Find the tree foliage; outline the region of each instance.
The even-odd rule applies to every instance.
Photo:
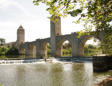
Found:
[[[74,22],[77,23],[84,22],[84,24],[86,31],[93,30],[96,31],[97,36],[101,31],[105,32],[104,39],[102,41],[101,45],[103,45],[103,48],[107,48],[112,51],[112,47],[111,49],[112,43],[112,0],[35,0],[32,2],[36,5],[40,5],[38,4],[43,3],[48,7],[46,9],[52,17],[50,18],[52,19],[56,16],[62,17],[66,17],[67,15],[71,15],[73,17],[78,17],[78,19]],[[89,30],[88,29],[89,27]]]
[[[99,46],[95,46],[90,44],[86,45],[84,47],[84,55],[87,56],[91,56],[101,54],[101,48],[100,50]]]
[[[0,55],[19,55],[18,49],[14,47],[10,47],[8,48],[4,46],[0,46]]]
[[[106,35],[104,39],[106,40],[102,40],[101,47],[101,48],[103,52],[104,53],[108,55],[112,55],[112,36],[110,32],[107,36]],[[110,34],[110,35],[109,36],[109,34]]]
[[[16,47],[13,47],[9,48],[9,49],[6,53],[6,55],[19,55],[19,52],[17,48]]]
[[[0,55],[5,55],[6,53],[6,51],[7,53],[9,49],[3,46],[0,46]]]
[[[63,43],[62,52],[62,56],[72,56],[72,48],[70,44],[71,43],[65,43],[64,45]]]
[[[86,28],[88,24],[89,28],[93,28],[91,27],[90,27],[91,25],[95,27],[94,28],[96,31],[100,31],[104,30],[102,31],[112,30],[112,24],[111,26],[112,22],[112,0],[35,0],[33,2],[35,5],[39,5],[39,3],[44,3],[47,7],[46,9],[52,17],[58,16],[60,17],[64,17],[70,14],[71,16],[75,17],[79,16],[79,20],[78,18],[77,23],[81,22],[79,21],[84,21],[85,23]]]
[[[4,45],[5,43],[5,39],[1,38],[0,39],[0,46]]]
[[[92,2],[89,2],[88,9],[88,15],[92,18],[91,22],[95,24],[93,25],[95,25],[97,34],[102,31],[104,31],[105,32],[104,37],[104,38],[101,42],[101,47],[104,52],[105,53],[109,55],[111,55],[112,53],[112,0],[95,0],[91,3]]]

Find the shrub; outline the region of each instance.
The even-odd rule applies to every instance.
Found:
[[[12,47],[7,51],[6,55],[19,55],[19,52],[17,48],[13,47]]]

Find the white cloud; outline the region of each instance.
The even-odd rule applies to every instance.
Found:
[[[11,4],[9,0],[0,0],[0,10],[2,8],[6,8],[7,7]]]
[[[4,10],[2,9],[8,9],[10,7],[14,6],[16,11],[16,8],[20,9],[22,12],[21,13],[29,17],[36,18],[38,16],[36,16],[27,10],[28,9],[23,6],[18,2],[14,0],[0,0],[0,9]]]
[[[49,19],[47,19],[48,14],[47,13],[46,11],[45,13],[45,5],[43,8],[43,5],[38,7],[39,8],[34,7],[31,2],[27,2],[27,0],[0,0],[0,10],[6,10],[4,11],[6,12],[2,11],[4,12],[1,11],[0,18],[1,18],[0,21],[0,37],[1,37],[5,38],[7,42],[17,41],[16,40],[16,35],[17,29],[21,23],[25,29],[26,39],[26,41],[31,41],[35,40],[39,38],[45,38],[50,36],[50,24]],[[62,34],[71,34],[69,33],[74,32],[83,28],[81,25],[76,25],[71,22],[75,19],[73,18],[69,17],[65,19],[62,19]],[[11,7],[14,10],[10,10]],[[5,22],[4,20],[5,17]],[[26,4],[28,5],[25,5]],[[14,13],[11,13],[12,12]]]

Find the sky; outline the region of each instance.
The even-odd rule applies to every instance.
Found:
[[[46,10],[46,6],[42,4],[38,6],[35,6],[32,2],[34,1],[32,0],[0,0],[0,38],[4,38],[6,41],[6,43],[11,42],[13,42],[17,40],[17,30],[20,25],[22,25],[25,30],[25,39],[26,43],[28,41],[33,41],[39,38],[45,38],[50,37],[50,20],[47,18],[50,16],[48,12]],[[61,25],[62,31],[61,31],[63,35],[66,34],[71,34],[73,32],[79,31],[83,29],[84,29],[83,25],[79,24],[75,24],[72,22],[76,19],[74,18],[69,16],[65,18],[62,18],[61,21]]]

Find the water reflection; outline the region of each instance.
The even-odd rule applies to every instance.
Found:
[[[25,66],[23,65],[19,65],[17,66],[15,72],[16,70],[16,77],[15,75],[16,79],[16,86],[25,86]]]
[[[37,64],[21,64],[15,65],[17,64],[13,65],[0,65],[0,70],[1,68],[0,75],[0,83],[4,85],[5,86],[92,86],[92,64],[90,63],[39,63]]]
[[[63,72],[63,68],[62,64],[58,63],[53,64],[51,66],[51,70],[49,74],[50,74],[50,78],[51,84],[50,86],[62,86],[63,79],[62,81],[62,79],[63,75],[62,77]]]
[[[92,63],[85,63],[84,66],[85,70],[84,68],[85,72],[84,70],[85,74],[84,72],[85,76],[84,75],[85,78],[85,86],[93,86],[93,69],[92,71],[93,68]]]
[[[77,64],[73,64],[72,67],[73,71],[70,73],[73,75],[72,78],[72,82],[74,82],[74,86],[86,86],[85,83],[86,82],[82,80],[84,80],[84,64],[76,63]]]
[[[75,85],[72,81],[72,77],[73,77],[72,73],[73,69],[72,68],[72,64],[64,64],[63,67],[63,85],[61,86],[74,86]]]

